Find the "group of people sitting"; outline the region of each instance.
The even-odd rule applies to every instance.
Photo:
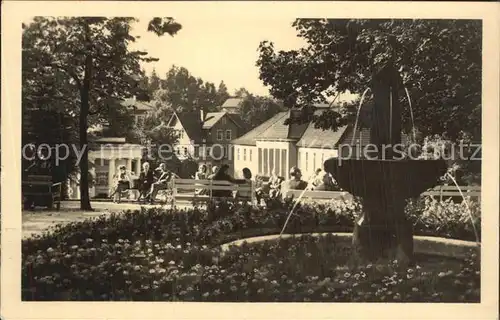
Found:
[[[292,167],[290,171],[290,177],[287,181],[283,177],[279,177],[274,170],[267,184],[259,183],[260,186],[256,189],[256,193],[257,201],[260,202],[260,199],[267,197],[271,199],[285,196],[287,191],[288,190],[305,190],[305,189],[321,191],[333,191],[340,190],[331,174],[328,173],[321,169],[317,169],[312,177],[307,181],[303,180],[301,170],[297,167]]]
[[[154,203],[156,197],[159,191],[168,189],[168,184],[173,177],[177,176],[176,174],[166,169],[166,165],[162,162],[155,170],[151,170],[149,162],[145,162],[142,167],[142,170],[137,180],[133,173],[127,171],[124,165],[119,166],[117,172],[114,176],[114,182],[110,192],[110,197],[115,202],[119,203],[123,192],[131,189],[133,181],[137,181],[137,186],[135,186],[139,191],[139,196],[137,200],[139,202],[143,201],[145,202]]]
[[[310,190],[327,191],[334,191],[339,189],[332,175],[320,169],[316,170],[314,175],[309,180],[309,182],[302,180],[302,174],[300,168],[294,167],[290,171],[290,179],[286,180],[282,177],[278,176],[275,170],[272,170],[272,173],[267,183],[263,182],[258,176],[255,180],[255,196],[258,203],[260,203],[262,199],[283,197],[281,196],[286,193],[286,190],[303,190],[307,188]],[[236,184],[244,184],[253,185],[251,169],[245,167],[242,172],[243,179],[235,179],[228,173],[229,165],[224,165],[219,168],[215,166],[209,175],[206,165],[201,165],[198,171],[195,175],[195,179],[201,180],[206,179],[220,181],[226,181]],[[212,197],[230,197],[247,198],[249,199],[253,196],[247,191],[240,191],[234,195],[231,190],[212,190]],[[208,194],[208,190],[204,189],[200,189],[195,192],[200,195]]]
[[[307,188],[310,190],[333,191],[339,189],[335,181],[331,175],[321,169],[317,169],[312,177],[307,181],[302,180],[302,174],[300,168],[294,167],[290,170],[290,179],[286,180],[282,177],[278,176],[274,169],[267,183],[263,182],[259,177],[256,178],[255,185],[255,196],[258,203],[260,203],[262,199],[282,197],[289,190],[304,190]],[[166,169],[166,165],[162,162],[155,170],[151,170],[149,162],[144,162],[142,171],[136,180],[138,185],[134,187],[140,191],[137,201],[143,201],[153,203],[159,191],[168,189],[173,176],[179,178],[176,174]],[[247,167],[242,170],[243,179],[237,179],[231,176],[229,172],[229,165],[225,164],[219,167],[214,166],[210,173],[206,165],[202,164],[193,177],[197,180],[203,180],[226,181],[235,184],[246,184],[251,185],[254,183],[251,170]],[[131,185],[134,178],[132,173],[126,171],[126,167],[122,165],[118,167],[117,172],[114,177],[114,184],[110,193],[110,197],[115,202],[120,202],[122,193],[131,189]],[[252,199],[252,194],[248,191],[239,191],[235,194],[230,190],[212,190],[211,197],[220,198],[227,198],[236,197],[245,199]],[[201,188],[194,191],[198,195],[209,195],[209,190]]]

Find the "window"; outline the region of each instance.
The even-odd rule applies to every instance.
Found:
[[[287,163],[287,151],[286,149],[282,149],[281,152],[281,175],[286,178],[288,176],[287,171],[287,167],[286,169]]]
[[[265,148],[263,154],[264,174],[268,174],[269,173],[268,166],[268,150],[269,149]]]
[[[243,151],[243,160],[246,161],[246,148],[244,148]]]
[[[226,125],[227,124],[227,120],[226,117],[222,117],[221,121],[222,125]]]
[[[250,149],[249,152],[249,161],[252,161],[252,149]]]
[[[316,170],[316,153],[313,153],[313,170]]]
[[[260,175],[262,172],[262,168],[263,170],[262,166],[263,162],[262,149],[260,148],[258,148],[258,171]]]
[[[297,164],[299,168],[302,167],[301,158],[301,154],[303,153],[299,151],[297,155]]]
[[[271,171],[273,171],[277,168],[275,168],[274,159],[274,149],[269,149],[269,168],[270,174],[274,172]]]
[[[219,141],[223,140],[223,130],[217,130],[217,140]]]
[[[308,152],[306,152],[305,155],[305,171],[308,171]]]
[[[184,155],[187,155],[188,154],[188,150],[185,146],[184,151]]]
[[[232,136],[232,131],[230,130],[226,130],[226,134],[225,136],[226,140],[231,140]]]
[[[240,148],[238,148],[237,151],[237,160],[240,160]]]
[[[275,149],[275,168],[276,174],[280,175],[281,173],[281,168],[280,153],[280,149]]]

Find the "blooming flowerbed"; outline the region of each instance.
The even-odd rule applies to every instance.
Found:
[[[464,261],[443,260],[427,261],[415,269],[403,270],[396,264],[381,264],[354,267],[349,265],[350,248],[330,236],[315,238],[309,236],[263,243],[247,244],[222,253],[220,244],[251,230],[271,230],[283,225],[289,204],[273,204],[267,210],[259,210],[250,206],[229,204],[203,210],[196,208],[182,211],[161,209],[152,209],[113,215],[57,227],[43,235],[23,241],[23,300],[66,300],[217,301],[479,301],[479,262],[476,256]],[[343,202],[324,206],[300,206],[291,221],[287,232],[302,232],[306,228],[333,227],[350,229],[353,217],[360,208],[359,204]],[[460,228],[455,224],[449,225],[436,218],[430,218],[433,204],[423,202],[424,214],[418,214],[425,233],[431,234],[436,231],[471,235],[466,226]],[[439,217],[446,214],[440,211]]]

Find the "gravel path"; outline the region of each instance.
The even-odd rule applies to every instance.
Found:
[[[60,223],[64,224],[72,222],[81,221],[90,218],[94,218],[99,216],[127,210],[138,210],[142,207],[159,207],[160,205],[141,205],[134,203],[125,203],[117,204],[109,202],[93,202],[92,206],[95,212],[83,212],[79,210],[79,202],[73,201],[66,202],[63,202],[60,211],[50,211],[41,209],[37,209],[33,211],[23,211],[22,234],[23,239],[28,238],[35,234],[39,234],[50,227]]]

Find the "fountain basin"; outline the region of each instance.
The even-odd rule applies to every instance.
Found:
[[[332,158],[325,161],[324,165],[325,171],[331,173],[341,188],[355,196],[361,197],[365,199],[370,198],[376,198],[389,200],[401,198],[405,199],[410,198],[417,197],[426,190],[435,186],[438,178],[446,173],[447,167],[445,160],[380,160],[358,159],[342,159]]]

